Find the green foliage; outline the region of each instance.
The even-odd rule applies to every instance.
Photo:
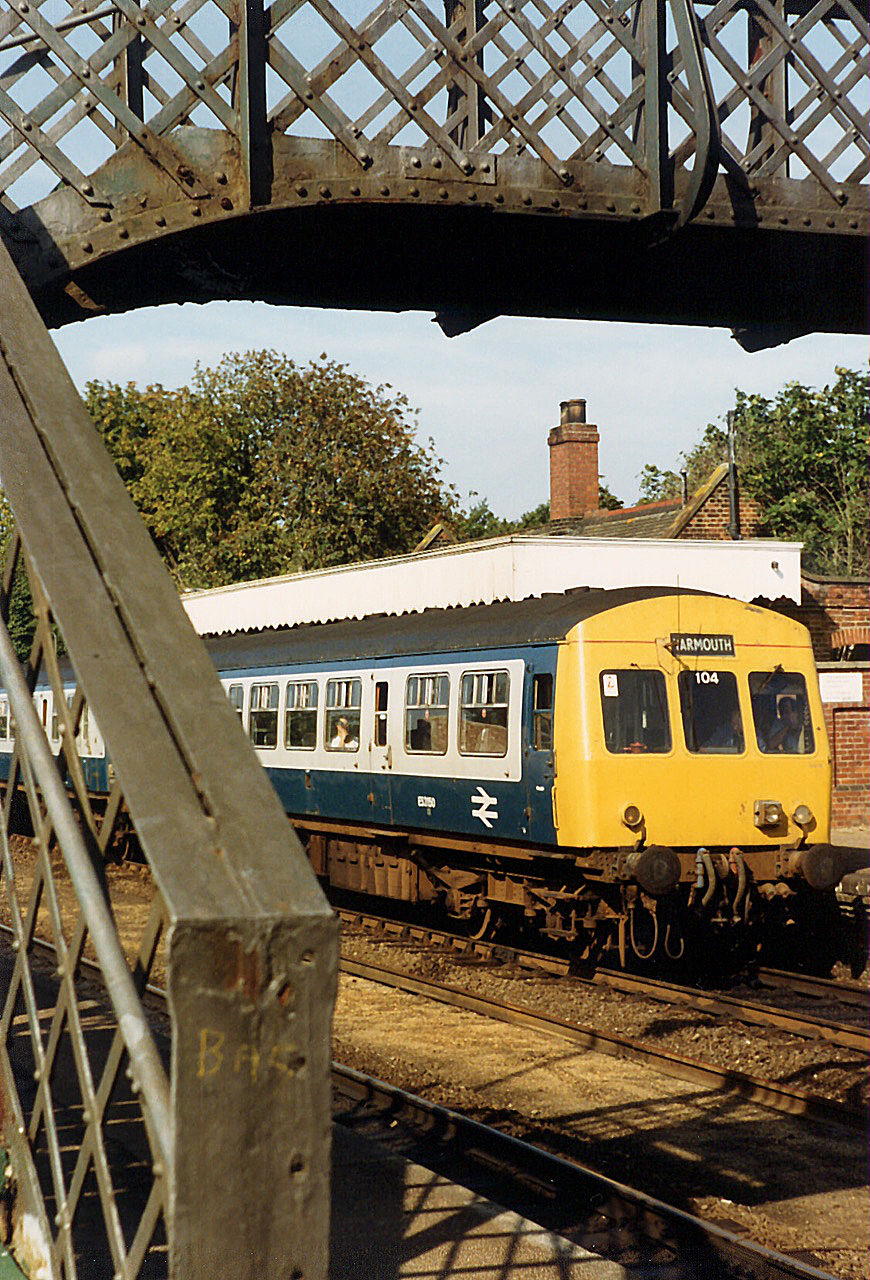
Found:
[[[502,536],[523,531],[530,531],[545,525],[550,521],[550,503],[546,501],[524,513],[515,521],[499,517],[494,514],[485,499],[480,499],[466,510],[462,510],[453,519],[452,526],[459,542]],[[620,509],[624,504],[604,485],[599,485],[599,508],[609,510]]]
[[[682,492],[682,481],[680,475],[674,471],[660,468],[653,464],[646,464],[639,476],[639,486],[638,503],[651,503],[680,497]]]
[[[836,368],[836,380],[819,391],[793,381],[772,398],[736,391],[735,424],[739,478],[742,492],[758,501],[762,514],[761,534],[805,543],[804,567],[829,575],[866,573],[868,554],[868,410],[870,406],[867,372]],[[727,432],[721,425],[708,424],[698,444],[680,456],[688,473],[689,491],[694,492],[720,463],[727,461]],[[680,475],[648,464],[640,475],[640,501],[652,501],[680,495]]]
[[[827,575],[866,573],[868,560],[868,502],[870,495],[868,473],[870,385],[867,372],[837,368],[835,382],[819,390],[790,382],[773,399],[737,392],[736,419],[740,473],[744,489],[760,503],[764,516],[764,533],[780,538],[805,542],[804,565]]]
[[[29,655],[36,627],[31,595],[22,556],[19,556],[10,597],[7,624],[17,655],[23,662]],[[0,567],[5,564],[14,528],[14,521],[10,505],[4,495],[0,491]]]
[[[216,368],[197,368],[190,385],[174,391],[162,387],[89,383],[85,402],[172,575],[185,587],[203,587],[394,554],[410,550],[436,520],[452,512],[456,496],[440,479],[441,462],[431,444],[422,447],[414,439],[414,420],[405,397],[384,386],[373,387],[325,356],[303,367],[273,350],[227,355]]]

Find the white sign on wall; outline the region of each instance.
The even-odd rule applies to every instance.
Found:
[[[827,703],[844,703],[855,702],[859,703],[863,701],[862,676],[861,671],[852,671],[836,672],[827,671],[819,673],[819,681],[822,700]]]

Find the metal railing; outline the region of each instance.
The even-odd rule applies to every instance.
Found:
[[[296,839],[108,457],[11,262],[0,250],[4,316],[0,347],[0,478],[14,516],[0,592],[0,768],[5,780],[0,837],[0,971],[3,975],[0,1029],[0,1139],[12,1167],[12,1250],[26,1273],[87,1280],[162,1275],[185,1277],[292,1275],[324,1280],[327,1269],[330,1101],[329,1037],[336,964],[336,925]],[[19,661],[10,634],[32,608],[35,624],[28,662]],[[120,847],[132,841],[146,858],[138,871],[114,867]],[[146,986],[157,980],[168,992],[168,1016],[145,1007]]]
[[[575,184],[584,165],[609,164],[634,171],[642,181],[644,210],[669,209],[682,221],[700,210],[718,173],[744,189],[773,178],[792,182],[799,208],[838,211],[867,180],[870,148],[868,125],[868,26],[866,15],[850,0],[542,0],[380,0],[371,9],[351,0],[154,0],[145,6],[132,0],[0,0],[0,198],[11,215],[63,183],[89,205],[109,209],[117,197],[111,175],[100,176],[105,161],[128,141],[147,155],[168,181],[193,201],[219,194],[212,174],[178,149],[172,135],[187,125],[228,132],[238,143],[251,205],[268,203],[276,137],[332,139],[362,173],[384,170],[383,153],[423,147],[427,155],[415,157],[422,177],[494,182],[497,163],[525,156],[535,158],[560,184]]]

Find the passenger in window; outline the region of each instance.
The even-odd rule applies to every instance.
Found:
[[[800,751],[800,742],[803,725],[802,718],[795,699],[791,697],[782,697],[777,708],[777,717],[767,734],[765,750],[771,752],[796,753]]]
[[[358,739],[352,735],[348,719],[342,716],[335,721],[335,731],[333,736],[328,746],[332,749],[357,750],[358,745]]]

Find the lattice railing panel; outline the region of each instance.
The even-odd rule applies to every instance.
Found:
[[[778,0],[719,0],[709,6],[671,0],[385,0],[368,9],[357,0],[190,0],[160,0],[143,7],[131,0],[0,2],[0,190],[8,209],[34,200],[61,181],[95,204],[108,200],[93,177],[111,151],[131,139],[194,200],[204,194],[209,176],[180,172],[171,134],[186,123],[226,131],[247,147],[252,115],[262,110],[265,131],[334,140],[365,169],[372,164],[372,147],[395,144],[433,147],[450,173],[475,171],[482,156],[531,154],[567,183],[571,163],[604,159],[652,178],[668,157],[677,170],[703,167],[746,178],[809,177],[835,202],[840,184],[866,182],[870,161],[867,21],[852,0],[822,0],[801,14]],[[266,85],[260,101],[249,89],[261,71]]]
[[[0,958],[4,978],[0,1038],[0,1069],[5,1105],[6,1140],[15,1152],[15,1179],[34,1184],[16,1200],[13,1241],[24,1267],[67,1278],[142,1277],[167,1274],[168,1084],[153,1031],[161,1020],[167,1049],[168,1022],[147,1015],[138,1000],[150,980],[165,981],[164,933],[167,912],[146,865],[118,866],[134,837],[120,788],[113,780],[104,742],[68,659],[57,659],[59,632],[38,584],[26,572],[18,538],[11,537],[4,576],[0,625],[8,658],[10,605],[19,627],[32,599],[37,626],[22,675],[29,691],[38,749],[14,714],[15,689],[4,684],[0,699],[0,771],[3,787],[0,880]],[[73,827],[66,826],[46,783],[45,758],[52,758]],[[125,984],[135,1003],[134,1014],[114,1007],[104,984]],[[113,972],[94,927],[117,929]],[[135,1063],[127,1050],[132,1038],[141,1042]],[[33,1221],[23,1227],[25,1204]],[[142,1051],[150,1064],[143,1078]]]

